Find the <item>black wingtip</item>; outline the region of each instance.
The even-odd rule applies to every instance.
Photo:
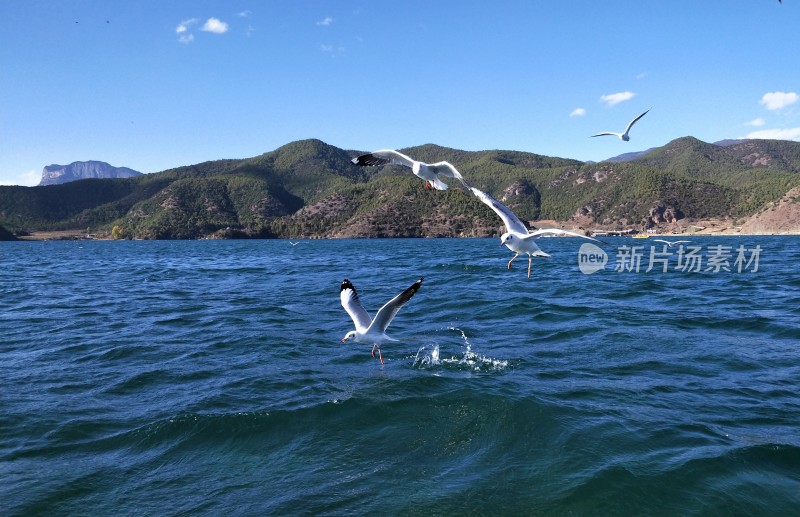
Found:
[[[424,277],[422,277],[416,281],[411,287],[415,293],[418,289],[419,289],[424,280]]]
[[[376,166],[388,164],[389,160],[370,154],[364,154],[352,159],[351,162],[356,165],[361,166]]]
[[[355,293],[355,288],[349,279],[344,279],[340,287],[340,292],[349,289],[353,290]]]

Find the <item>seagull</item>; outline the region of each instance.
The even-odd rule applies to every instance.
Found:
[[[416,176],[424,180],[426,189],[446,190],[449,186],[440,180],[439,175],[458,179],[463,184],[467,186],[462,176],[454,166],[446,161],[429,164],[415,160],[395,150],[378,150],[371,153],[361,155],[351,160],[354,164],[361,166],[366,166],[383,165],[389,163],[409,167]]]
[[[410,300],[420,287],[425,278],[421,277],[411,286],[401,293],[393,298],[381,307],[373,320],[362,305],[355,288],[348,278],[342,282],[340,289],[341,304],[354,322],[356,329],[347,333],[341,340],[342,344],[351,339],[359,343],[373,343],[372,357],[377,347],[381,364],[384,364],[380,346],[385,341],[399,341],[386,335],[385,331],[401,307]]]
[[[299,244],[300,244],[301,241],[299,241],[295,242],[290,240],[289,242],[293,247]]]
[[[517,216],[507,207],[493,198],[488,194],[472,186],[470,189],[476,197],[498,214],[505,224],[507,231],[501,237],[501,246],[505,246],[516,253],[508,263],[507,269],[510,269],[512,263],[520,254],[525,253],[529,255],[528,278],[530,278],[532,260],[533,256],[542,257],[550,257],[550,255],[542,251],[533,240],[541,236],[568,236],[579,237],[597,242],[602,241],[573,232],[559,229],[540,229],[530,233],[527,228]]]
[[[628,134],[633,125],[647,113],[649,112],[649,108],[648,110],[638,116],[631,121],[626,128],[624,133],[604,132],[593,135],[590,136],[594,137],[608,135],[617,136],[624,141],[629,141],[630,139]]]
[[[668,245],[668,247],[671,247],[676,244],[689,243],[692,241],[685,240],[673,241],[671,242],[666,240],[660,239],[653,239],[653,242],[660,242]]]

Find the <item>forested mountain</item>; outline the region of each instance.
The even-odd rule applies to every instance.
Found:
[[[79,229],[108,234],[116,226],[116,236],[151,239],[218,237],[337,237],[494,235],[501,226],[495,214],[452,180],[448,191],[425,191],[422,181],[400,166],[358,167],[349,161],[362,151],[342,150],[315,139],[294,142],[254,158],[206,162],[133,178],[85,180],[60,185],[31,187],[0,187],[0,225],[16,233],[44,230]],[[454,164],[470,183],[491,193],[527,220],[553,220],[593,229],[618,229],[629,226],[644,227],[705,218],[746,218],[800,184],[800,142],[749,140],[722,147],[685,136],[630,161],[589,163],[522,152],[497,150],[469,152],[429,144],[403,150],[412,157],[429,162],[447,160]]]

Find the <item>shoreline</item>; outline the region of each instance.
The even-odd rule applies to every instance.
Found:
[[[800,232],[744,232],[731,229],[711,229],[707,228],[701,231],[677,233],[645,233],[622,235],[618,236],[641,239],[652,238],[676,238],[696,236],[724,237],[733,236],[798,236]],[[92,240],[113,241],[110,235],[93,235],[89,237],[83,232],[71,230],[63,230],[61,231],[51,231],[31,232],[25,236],[17,236],[16,241],[77,240],[81,241]],[[298,239],[311,240],[316,239],[320,237],[285,237],[287,238],[263,239],[250,239],[254,240],[272,240]],[[485,237],[440,237],[457,239],[466,238],[487,238]],[[200,239],[169,239],[173,240],[202,240]],[[139,239],[118,239],[123,241],[128,240],[141,240]],[[238,239],[216,239],[220,240],[240,240]],[[596,230],[601,233],[608,230]],[[615,237],[601,235],[599,237]],[[418,237],[422,238],[437,238],[435,237]],[[371,237],[361,237],[366,240]]]

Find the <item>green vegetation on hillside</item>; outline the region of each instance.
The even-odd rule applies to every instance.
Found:
[[[132,238],[155,239],[190,239],[208,237],[456,236],[493,234],[500,226],[499,218],[452,179],[449,191],[425,191],[422,182],[402,166],[357,167],[349,161],[358,151],[345,151],[316,140],[303,140],[249,159],[217,160],[127,179],[86,180],[45,187],[0,187],[0,224],[12,232],[90,228]],[[454,164],[470,183],[492,194],[513,209],[523,220],[587,218],[596,226],[614,227],[648,224],[654,210],[666,210],[685,218],[742,217],[753,214],[800,183],[800,142],[748,140],[723,148],[688,137],[676,140],[633,161],[588,163],[521,152],[498,150],[467,152],[428,144],[404,150],[409,155],[427,162],[447,160]]]

